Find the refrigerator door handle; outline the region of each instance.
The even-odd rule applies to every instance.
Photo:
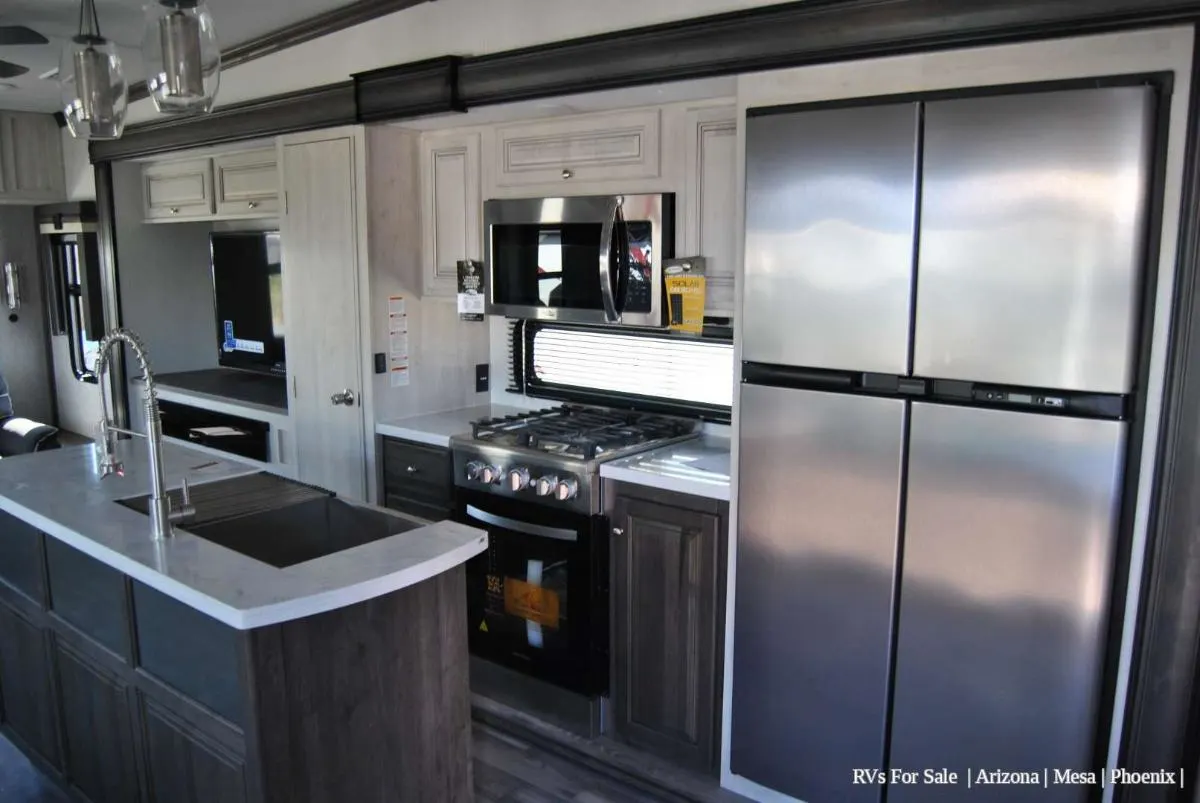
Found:
[[[623,196],[616,196],[612,200],[601,231],[601,246],[599,260],[599,279],[601,295],[606,320],[610,323],[618,323],[620,319],[614,297],[612,268],[611,263],[614,233],[621,220],[621,209],[624,200]]]

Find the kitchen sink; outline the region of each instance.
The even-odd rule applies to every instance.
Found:
[[[265,473],[249,475],[192,486],[190,494],[195,515],[179,523],[175,527],[259,561],[282,569],[421,527],[423,523],[381,509],[344,502],[330,492]],[[121,505],[148,516],[150,496],[146,495],[116,501]],[[181,493],[174,489],[170,494],[174,505],[180,505]]]

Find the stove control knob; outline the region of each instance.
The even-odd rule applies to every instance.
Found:
[[[471,461],[467,463],[465,470],[466,478],[469,481],[475,481],[480,479],[480,475],[484,467],[483,463],[479,461]]]
[[[554,493],[558,483],[558,476],[548,475],[537,479],[534,484],[535,493],[539,496],[549,496]]]
[[[499,479],[501,475],[501,469],[492,465],[484,465],[479,474],[479,480],[484,483],[490,485],[496,483]]]
[[[525,489],[530,484],[530,474],[528,469],[523,467],[518,467],[508,471],[507,476],[510,491],[516,492]]]
[[[555,490],[555,498],[560,501],[566,501],[572,499],[577,495],[578,489],[577,481],[573,478],[566,478],[559,481]]]

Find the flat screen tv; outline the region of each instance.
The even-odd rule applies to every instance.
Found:
[[[284,324],[282,306],[282,271],[279,232],[215,232],[210,235],[211,256],[215,303],[218,352],[221,366],[281,375],[286,372]]]

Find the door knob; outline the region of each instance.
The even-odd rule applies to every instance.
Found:
[[[346,389],[335,393],[331,397],[331,401],[333,405],[337,405],[354,406],[356,398],[354,392],[350,389]]]

